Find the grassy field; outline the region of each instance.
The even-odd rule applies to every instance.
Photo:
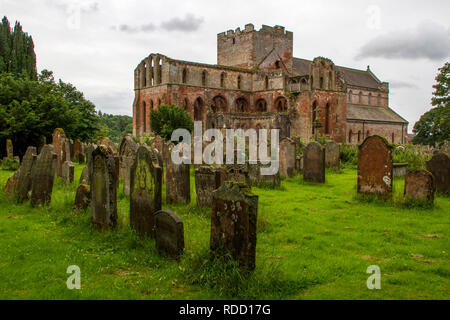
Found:
[[[404,180],[395,180],[395,196],[392,202],[370,202],[356,198],[356,171],[348,168],[339,174],[328,172],[326,185],[307,184],[301,176],[283,181],[280,190],[253,188],[254,193],[259,195],[258,231],[256,271],[248,276],[241,274],[233,264],[209,260],[210,209],[196,207],[194,181],[192,177],[192,204],[188,206],[162,206],[175,212],[184,220],[186,251],[180,263],[164,259],[156,252],[154,240],[142,239],[129,227],[129,201],[123,194],[121,185],[118,196],[119,224],[117,230],[101,233],[94,231],[91,225],[89,213],[77,213],[72,210],[76,189],[82,168],[76,164],[75,183],[65,187],[59,177],[55,182],[52,204],[49,208],[32,209],[29,203],[19,206],[0,192],[0,299],[450,299],[450,279],[449,246],[450,224],[450,198],[437,197],[435,208],[408,208],[401,204]],[[81,267],[81,290],[67,290],[67,268],[70,264]],[[377,264],[381,269],[381,290],[368,290],[366,268]],[[0,170],[0,185],[2,189],[12,172]]]

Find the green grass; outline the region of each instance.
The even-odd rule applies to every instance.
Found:
[[[326,185],[305,183],[300,176],[282,181],[282,189],[253,188],[254,193],[259,195],[258,232],[256,271],[251,274],[243,274],[230,262],[209,260],[210,209],[196,207],[194,181],[192,177],[192,204],[188,206],[162,206],[176,212],[184,221],[186,251],[180,263],[160,257],[156,251],[154,240],[140,238],[129,226],[129,201],[123,194],[121,185],[118,195],[119,224],[117,230],[100,233],[91,227],[89,212],[78,214],[72,209],[76,190],[82,167],[76,165],[75,184],[65,187],[60,179],[56,180],[51,207],[34,209],[28,203],[18,206],[0,191],[0,299],[449,299],[450,277],[449,250],[450,198],[437,197],[435,208],[407,207],[402,204],[403,179],[395,180],[395,193],[393,202],[364,201],[356,197],[356,170],[346,168],[339,174],[328,172]],[[72,264],[81,267],[81,290],[69,291],[66,286],[66,268]],[[377,264],[381,269],[381,290],[368,291],[366,268]],[[0,170],[0,187],[13,172]]]

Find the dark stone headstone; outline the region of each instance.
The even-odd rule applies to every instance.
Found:
[[[340,145],[334,141],[330,141],[325,147],[325,160],[326,168],[340,169]]]
[[[272,175],[262,175],[261,173],[261,169],[264,168],[269,168],[271,164],[267,165],[263,165],[263,164],[259,162],[255,164],[249,163],[248,164],[248,176],[250,181],[250,185],[253,186],[264,185],[268,186],[279,187],[281,184],[280,172],[278,171],[276,174]]]
[[[238,164],[234,163],[236,164],[226,164],[225,166],[225,170],[227,175],[226,180],[229,181],[244,183],[248,185],[249,186],[251,186],[251,182],[249,174],[249,165],[248,163],[244,164]]]
[[[179,260],[184,251],[184,231],[183,220],[174,213],[168,210],[165,210],[154,213],[156,247],[158,251],[162,254],[174,259]]]
[[[307,181],[321,183],[325,183],[325,151],[323,147],[317,142],[312,142],[306,146],[304,150],[303,167],[303,173],[304,181]]]
[[[258,197],[252,194],[251,189],[243,183],[225,182],[218,190],[214,191],[211,221],[211,238],[210,245],[212,257],[231,255],[237,262],[240,268],[251,270],[255,268],[256,245],[257,235],[257,225]]]
[[[91,207],[92,221],[95,227],[100,230],[110,229],[115,227],[117,222],[117,187],[118,177],[116,165],[116,160],[111,149],[103,145],[98,146],[92,153],[92,168],[89,168],[89,172],[91,183]]]
[[[425,202],[429,204],[433,204],[434,200],[434,194],[436,189],[434,181],[433,176],[430,172],[423,170],[416,170],[408,173],[405,177],[405,182],[404,193],[406,199],[418,202]]]
[[[166,174],[166,202],[169,204],[175,204],[179,203],[184,204],[189,204],[191,200],[190,189],[190,166],[186,164],[182,164],[178,165],[173,163],[171,157],[168,157],[167,161]],[[171,153],[172,148],[168,149]]]
[[[291,178],[295,176],[296,146],[296,142],[289,138],[285,138],[280,142],[279,153],[279,171],[281,176],[287,177]]]
[[[13,152],[13,144],[11,139],[7,139],[6,141],[6,145],[7,157],[12,159],[14,157]]]
[[[62,167],[62,178],[63,182],[67,185],[71,184],[74,180],[74,172],[75,168],[72,162],[70,161],[65,161]]]
[[[25,156],[23,157],[22,164],[20,168],[20,172],[17,193],[17,199],[18,203],[22,203],[29,199],[29,195],[32,187],[33,176],[33,172],[37,158],[36,149],[35,147],[28,147]]]
[[[119,177],[123,180],[123,192],[128,196],[130,196],[130,171],[136,157],[136,153],[138,149],[138,145],[130,134],[126,134],[122,140],[119,151],[120,163]]]
[[[130,223],[141,235],[153,237],[155,224],[154,221],[154,214],[162,209],[162,169],[159,165],[154,149],[146,146],[142,146],[138,148],[133,164],[130,169],[131,174],[130,181],[131,188],[130,193]]]
[[[443,153],[440,153],[433,156],[431,160],[426,163],[427,170],[433,174],[436,185],[437,191],[444,194],[450,194],[450,157]]]
[[[81,173],[79,184],[83,184],[90,185],[89,176],[89,171],[87,166],[85,166],[82,171],[82,175]]]
[[[81,152],[77,154],[76,158],[79,164],[84,164],[85,162],[85,154],[82,152]]]
[[[217,168],[212,167],[208,166],[201,166],[195,170],[195,180],[196,194],[197,202],[198,206],[205,207],[211,207],[212,203],[213,191],[218,189],[222,183],[224,179],[224,171]]]
[[[90,187],[89,185],[81,184],[80,184],[77,189],[75,201],[75,209],[78,210],[86,210],[89,208],[91,200]]]
[[[52,194],[56,168],[57,164],[57,156],[54,150],[54,145],[47,145],[43,147],[43,148],[36,161],[35,166],[32,185],[31,204],[34,207],[42,205],[49,205],[51,201]]]
[[[79,154],[84,153],[83,146],[80,140],[76,139],[73,144],[73,152],[74,160],[80,161],[79,160]]]
[[[377,194],[383,197],[392,197],[393,173],[393,149],[384,138],[375,135],[367,138],[365,140],[359,147],[358,154],[358,182],[357,191],[361,194]]]

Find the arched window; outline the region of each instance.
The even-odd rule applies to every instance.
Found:
[[[225,81],[226,75],[227,74],[223,73],[222,72],[220,82],[220,86],[223,88],[225,88]]]
[[[287,112],[287,102],[286,98],[282,97],[279,97],[275,102],[275,108],[277,112]]]
[[[182,83],[185,83],[183,84],[187,83],[187,70],[185,67],[182,72]]]
[[[263,99],[259,99],[256,103],[256,112],[267,112],[267,104],[265,100]]]
[[[202,86],[206,86],[207,84],[207,74],[206,70],[203,70],[202,75]]]
[[[240,91],[241,87],[242,79],[240,75],[239,75],[237,79],[237,86]]]
[[[348,94],[348,103],[351,103],[352,101],[352,91],[350,90]]]
[[[203,100],[199,97],[195,100],[194,107],[194,120],[197,121],[202,121],[204,112],[203,111]]]
[[[371,102],[372,98],[372,93],[369,93],[368,98],[368,105],[371,105],[372,101]]]
[[[188,100],[186,97],[183,102],[183,108],[186,112],[188,110],[189,104]]]
[[[278,59],[275,64],[276,69],[280,69],[280,62]]]
[[[358,131],[358,142],[362,141],[361,140],[361,131]]]
[[[144,82],[144,87],[148,86],[147,85],[147,71],[148,65],[146,64],[144,64],[144,78],[143,76]]]
[[[325,134],[329,134],[330,132],[330,105],[331,104],[327,103],[325,111]]]
[[[362,102],[362,93],[360,90],[358,97],[358,103],[361,104]]]
[[[352,143],[352,133],[353,135],[352,130],[350,130],[349,133],[349,138],[348,139],[349,143]]]
[[[265,77],[265,90],[268,90],[269,86],[269,79],[267,75]]]
[[[324,78],[322,77],[320,77],[320,89],[324,89]]]
[[[150,110],[152,110],[154,109],[154,105],[153,100],[150,100],[150,106],[149,104]]]
[[[213,98],[213,102],[211,108],[212,112],[216,113],[217,112],[228,112],[227,103],[226,99],[224,97],[220,96],[217,96]]]
[[[301,81],[301,88],[302,90],[306,90],[307,88],[307,82],[305,78],[304,77]]]
[[[242,112],[240,113],[249,112],[249,109],[247,100],[245,98],[241,97],[236,100],[236,109],[235,107],[236,112]]]

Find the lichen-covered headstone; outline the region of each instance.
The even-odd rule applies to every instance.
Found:
[[[128,196],[130,196],[130,171],[136,157],[136,153],[138,149],[138,145],[130,134],[126,134],[122,140],[119,151],[120,163],[119,177],[123,180],[123,192]]]
[[[29,199],[29,194],[31,190],[32,186],[33,176],[33,172],[37,158],[37,153],[35,147],[28,147],[25,156],[23,157],[22,164],[20,168],[20,172],[17,193],[17,202],[22,203]]]
[[[256,245],[257,235],[257,227],[258,197],[252,194],[251,189],[244,184],[233,182],[225,182],[218,190],[214,191],[211,221],[211,232],[210,247],[212,257],[225,256],[231,255],[237,262],[240,268],[251,270],[255,268]]]
[[[358,179],[357,192],[361,194],[376,194],[383,197],[392,197],[393,175],[393,149],[384,138],[375,135],[369,137],[359,146],[358,153]]]
[[[404,191],[405,197],[408,201],[421,202],[431,204],[433,204],[435,191],[436,189],[433,176],[430,172],[423,170],[415,170],[408,173],[405,177],[405,184]]]
[[[439,153],[435,155],[426,164],[427,170],[433,174],[436,185],[437,191],[443,194],[450,194],[450,160],[449,156],[443,153]]]
[[[57,164],[57,156],[54,150],[54,145],[45,145],[43,148],[36,161],[35,166],[32,185],[31,204],[34,207],[45,205],[49,205],[51,201],[54,181],[56,168]]]
[[[224,179],[224,171],[217,168],[212,167],[208,166],[201,166],[195,170],[195,177],[196,197],[198,206],[205,207],[212,207],[212,201],[213,191],[219,188]]]
[[[62,166],[66,159],[65,159],[67,155],[66,147],[65,143],[66,137],[63,129],[59,128],[58,128],[54,130],[52,138],[52,144],[54,148],[54,152],[55,152],[57,156],[56,173],[57,176],[61,177],[62,173]]]
[[[166,172],[166,202],[169,204],[189,204],[191,200],[190,189],[190,166],[186,164],[177,164],[173,163],[172,158],[168,157],[167,161]],[[168,149],[171,154],[172,151],[172,147]]]
[[[153,237],[155,225],[154,220],[154,214],[162,209],[162,169],[159,165],[157,157],[153,149],[146,146],[140,146],[137,151],[135,159],[130,170],[131,174],[130,181],[131,185],[130,196],[130,223],[133,228],[138,231],[141,235]]]
[[[6,141],[6,145],[7,157],[12,159],[14,157],[13,152],[13,144],[11,139],[7,139]]]
[[[249,186],[251,186],[251,180],[249,174],[249,165],[248,163],[244,164],[240,164],[234,163],[236,164],[226,164],[224,168],[227,175],[226,180],[235,182],[244,183],[248,185]]]
[[[19,180],[20,170],[17,170],[7,181],[7,182],[3,190],[4,190],[4,193],[9,197],[11,197],[17,194]]]
[[[74,205],[76,210],[86,210],[89,208],[91,200],[90,187],[89,185],[81,184],[80,184],[77,189],[75,201],[75,205]]]
[[[116,166],[116,160],[111,149],[103,145],[98,146],[92,153],[92,168],[89,169],[91,184],[91,209],[92,221],[95,227],[100,230],[110,229],[115,227],[117,222],[117,184],[118,178]]]
[[[85,166],[82,171],[82,175],[81,173],[79,184],[83,184],[90,185],[89,176],[89,171],[87,166]]]
[[[262,168],[268,168],[272,165],[270,164],[265,165],[259,162],[257,163],[248,163],[248,176],[250,181],[249,185],[254,186],[264,186],[279,187],[281,184],[280,170],[275,173],[277,174],[269,175],[265,175],[261,174]]]
[[[317,142],[311,142],[304,148],[303,169],[303,173],[304,181],[314,182],[321,183],[325,183],[325,151],[323,147]]]
[[[333,141],[330,142],[325,145],[325,160],[326,168],[328,168],[339,169],[340,165],[340,145],[337,143]]]
[[[441,152],[446,154],[446,155],[450,157],[450,141],[445,141],[441,149]]]
[[[70,161],[66,161],[63,163],[62,170],[62,178],[63,182],[67,185],[71,184],[74,180],[74,172],[75,168],[72,162]]]
[[[284,139],[280,141],[279,152],[279,171],[281,176],[287,177],[291,178],[295,176],[295,172],[296,150],[296,143],[292,139],[288,138],[284,138]]]
[[[164,255],[170,258],[174,259],[179,260],[184,251],[184,228],[182,219],[172,212],[167,210],[162,210],[164,211],[159,211],[154,214],[155,228],[155,233],[156,247],[159,252]]]

